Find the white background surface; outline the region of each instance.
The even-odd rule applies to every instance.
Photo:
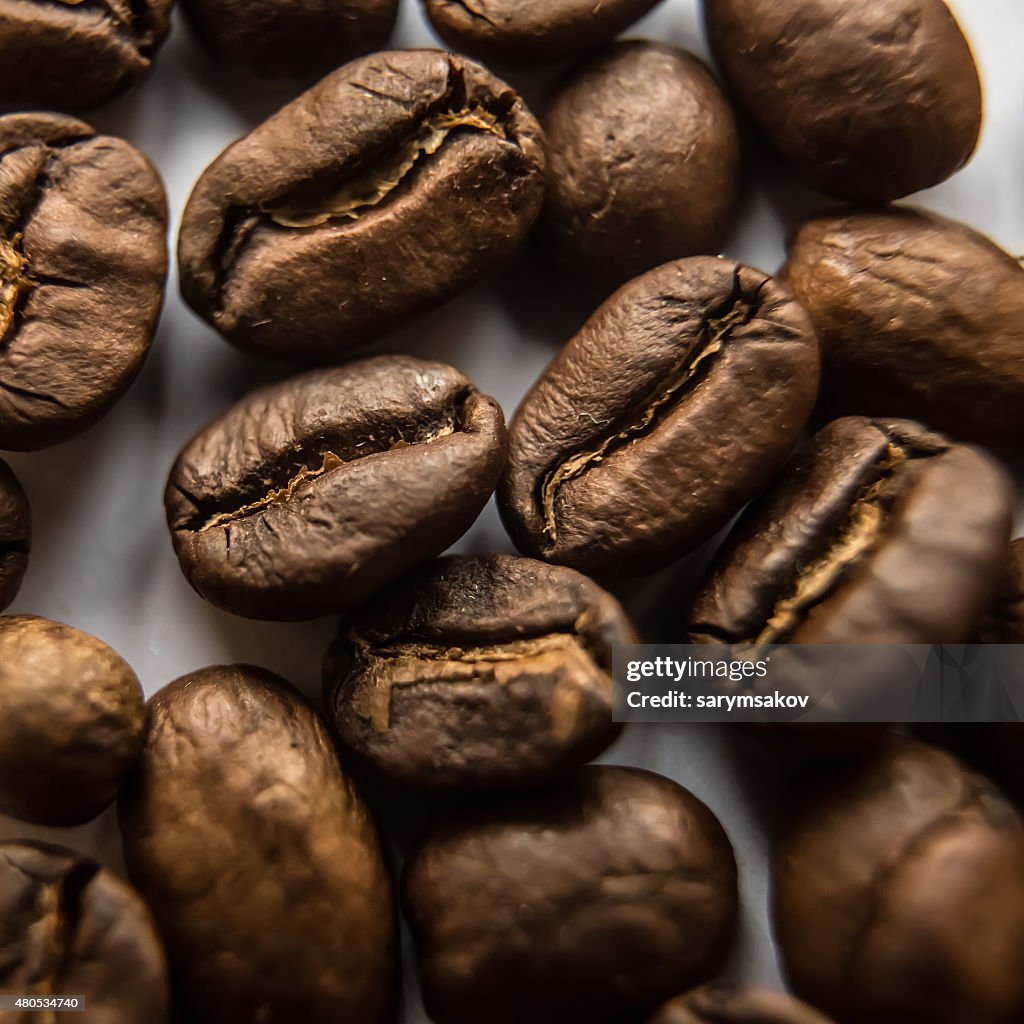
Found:
[[[252,623],[217,612],[192,592],[178,570],[164,522],[161,498],[166,473],[178,450],[194,431],[258,383],[281,372],[235,352],[182,305],[173,269],[163,319],[149,363],[131,392],[99,426],[74,441],[44,452],[8,457],[31,497],[35,539],[28,578],[11,612],[45,614],[100,636],[130,661],[149,694],[183,673],[209,664],[244,661],[272,668],[316,696],[321,656],[334,627],[330,620],[298,626]],[[191,185],[220,150],[300,91],[294,84],[270,84],[216,68],[196,47],[179,18],[152,77],[131,95],[86,118],[100,129],[128,138],[153,158],[168,185],[173,234]],[[745,914],[730,974],[773,984],[778,978],[765,915],[765,823],[780,775],[770,756],[715,728],[633,726],[606,759],[639,764],[673,777],[703,798],[722,819],[736,847]],[[503,280],[487,282],[376,347],[449,360],[501,401],[508,415],[559,344],[571,335],[580,317],[520,261],[507,269]],[[1024,7],[1022,0],[959,0],[952,4],[974,48],[986,91],[986,122],[981,146],[972,164],[955,178],[913,201],[972,223],[1013,253],[1024,253]],[[748,187],[741,218],[725,253],[771,272],[782,262],[787,226],[823,205],[820,199],[792,187],[789,178],[748,145]],[[43,830],[0,818],[0,837],[33,836],[69,843],[119,868],[119,844],[112,812],[76,830]],[[627,34],[665,40],[706,56],[694,0],[668,0]],[[435,45],[415,0],[404,0],[394,46]],[[459,550],[510,550],[494,510],[490,506]],[[545,85],[535,77],[508,75],[536,107]],[[412,997],[404,1020],[417,1024],[426,1019]]]

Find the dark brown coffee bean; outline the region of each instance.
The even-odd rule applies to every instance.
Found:
[[[841,199],[872,203],[886,202],[940,183],[966,164],[975,150],[982,123],[982,92],[971,49],[943,0],[731,0],[704,0],[705,21],[712,51],[742,106],[782,157],[824,193]]]
[[[384,46],[393,29],[398,9],[398,0],[235,0],[182,0],[182,6],[195,33],[216,60],[240,66],[261,76],[302,76],[327,73],[352,58]]]
[[[1016,445],[1024,430],[1024,270],[1014,258],[966,226],[912,210],[895,210],[884,213],[849,213],[815,219],[802,226],[791,243],[784,278],[809,311],[821,338],[824,362],[823,405],[830,412],[909,416],[957,436],[998,445]]]
[[[814,403],[818,378],[817,341],[805,311],[762,272],[710,257],[675,261],[635,279],[607,300],[551,363],[520,405],[511,426],[509,464],[499,493],[502,516],[513,539],[524,553],[596,574],[645,572],[688,552],[721,528],[773,476],[796,442]]]
[[[598,5],[588,0],[476,0],[424,0],[426,14],[437,33],[453,48],[497,65],[520,66],[560,62],[578,56],[610,40],[657,5],[660,0],[602,0]]]
[[[173,0],[13,0],[0,0],[0,100],[28,105],[77,110],[90,109],[118,95],[148,73],[156,53],[168,34]]]
[[[0,612],[12,603],[19,590],[27,568],[31,541],[31,515],[27,497],[16,476],[7,463],[0,459]]]
[[[624,767],[589,767],[574,781],[504,805],[492,803],[461,821],[451,821],[433,833],[407,863],[403,883],[403,903],[417,943],[423,991],[428,1015],[438,1024],[480,1024],[482,1012],[495,1024],[562,1024],[566,1021],[609,1024],[649,1013],[675,993],[707,980],[720,966],[732,940],[737,912],[736,867],[729,841],[713,813],[690,793],[663,776]]]
[[[650,1020],[648,1024],[830,1024],[829,1020],[807,1005],[787,995],[769,990],[736,988],[726,985],[715,984],[698,989],[667,1004]]]
[[[852,417],[832,422],[804,447],[770,490],[750,506],[718,554],[692,611],[691,641],[737,644],[808,643],[961,643],[970,638],[996,588],[1008,543],[1013,503],[1012,485],[1003,469],[979,449],[954,444],[908,421],[881,421]]]
[[[102,641],[66,625],[33,616],[0,616],[0,811],[27,821],[54,826],[78,825],[95,817],[111,803],[142,745],[143,695],[139,681],[127,663]]]
[[[1024,644],[1024,536],[1012,542],[1009,564],[1005,566],[1001,587],[983,623],[980,640],[987,643]]]
[[[167,207],[159,175],[144,155],[123,140],[101,135],[80,121],[52,114],[18,114],[0,117],[0,449],[29,450],[57,443],[91,426],[113,406],[136,377],[151,344],[160,311],[167,268]],[[12,6],[52,11],[53,5],[19,3]]]
[[[330,370],[316,371],[259,389],[198,434],[184,449],[172,469],[165,496],[168,523],[183,571],[194,588],[210,602],[242,616],[286,620],[308,619],[349,609],[417,565],[441,553],[468,529],[491,495],[505,461],[506,437],[502,412],[493,399],[480,395],[466,378],[448,365],[399,356],[382,356]]]
[[[612,644],[638,641],[617,600],[575,571],[508,555],[491,555],[477,558],[444,558],[404,581],[341,627],[324,663],[325,706],[343,742],[381,772],[404,783],[429,788],[482,789],[534,782],[579,766],[599,754],[618,734],[612,719]]]
[[[59,846],[22,841],[0,843],[0,995],[39,997],[78,996],[83,1007],[74,1014],[34,1008],[0,1014],[7,1024],[45,1024],[69,1017],[82,1024],[164,1024],[168,1017],[169,991],[165,958],[150,915],[137,893],[90,858]]]
[[[731,111],[705,64],[684,51],[657,43],[636,41],[617,44],[583,65],[556,89],[544,116],[549,155],[548,191],[537,234],[545,252],[562,271],[603,296],[632,277],[674,258],[720,252],[738,197],[740,162],[739,142]]]
[[[149,701],[146,743],[139,767],[119,806],[128,870],[156,915],[190,1021],[221,1024],[381,1024],[389,1020],[397,997],[394,911],[389,880],[367,809],[342,771],[328,735],[312,706],[283,680],[258,668],[236,666],[205,669],[173,682]]]
[[[1024,830],[1018,817],[997,791],[937,750],[904,741],[895,741],[877,756],[836,771],[805,775],[796,792],[793,817],[776,852],[774,904],[776,931],[786,972],[797,993],[844,1024],[1005,1024],[1024,1016]]]
[[[477,64],[439,51],[415,50],[378,53],[339,69],[226,151],[201,177],[184,212],[179,243],[182,292],[189,304],[237,346],[278,358],[324,362],[377,338],[468,287],[520,242],[537,214],[542,198],[545,161],[540,127],[515,92]]]

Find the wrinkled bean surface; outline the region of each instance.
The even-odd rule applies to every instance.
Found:
[[[937,184],[961,168],[973,155],[982,123],[982,96],[978,73],[970,48],[945,2],[937,0],[703,0],[710,46],[736,97],[773,146],[820,190],[839,199],[880,204]]]
[[[129,874],[152,908],[164,939],[187,1019],[205,1024],[338,1024],[382,1024],[390,1020],[396,997],[394,915],[389,882],[374,829],[361,798],[341,770],[330,740],[313,707],[284,681],[261,669],[238,666],[205,669],[173,682],[149,701],[145,748],[135,777],[118,806]]]
[[[641,572],[658,568],[709,538],[771,478],[795,444],[814,403],[818,377],[817,342],[805,312],[765,274],[718,258],[696,258],[667,264],[630,282],[607,300],[555,358],[522,402],[510,427],[510,462],[499,491],[501,514],[514,541],[524,553],[595,574]]]
[[[652,1013],[666,998],[708,979],[720,966],[732,939],[736,914],[736,868],[730,844],[716,818],[700,801],[668,779],[637,769],[590,766],[574,782],[504,805],[493,803],[437,829],[406,864],[403,900],[416,939],[426,1009],[436,1024],[479,1024],[482,1006],[495,1024],[561,1024],[568,1020],[608,1024]]]
[[[343,624],[324,664],[325,705],[343,742],[384,774],[417,786],[472,789],[533,782],[587,762],[607,746],[619,731],[612,721],[611,644],[635,642],[635,634],[617,602],[588,579],[568,569],[504,554],[476,558],[454,557],[441,560],[402,582],[364,611]]]
[[[142,745],[143,697],[141,686],[130,666],[104,642],[68,626],[35,616],[2,616],[0,624],[0,811],[24,820],[52,826],[78,825],[95,817],[111,803]]]
[[[696,990],[667,1003],[647,1024],[830,1024],[829,1020],[802,1002],[782,993],[759,989],[734,988],[728,985],[714,984]]]
[[[340,68],[224,152],[200,178],[183,216],[179,244],[182,292],[186,300],[234,344],[278,358],[323,362],[374,339],[463,290],[520,242],[537,214],[542,199],[545,161],[539,126],[516,93],[477,64],[433,49],[378,53]]]
[[[151,345],[162,302],[167,266],[167,207],[161,179],[146,157],[125,141],[96,133],[87,124],[55,114],[17,114],[0,117],[0,449],[27,450],[48,446],[80,432],[106,414],[133,381]]]
[[[449,365],[399,356],[383,356],[335,369],[313,372],[257,390],[201,432],[185,448],[172,469],[165,496],[167,518],[182,569],[195,590],[219,607],[254,618],[303,619],[345,610],[449,546],[467,530],[492,493],[505,458],[505,428],[500,408]]]
[[[31,514],[27,497],[16,476],[7,463],[0,459],[0,611],[9,606],[18,593],[27,568],[31,542]]]
[[[804,446],[770,490],[750,506],[718,554],[692,611],[691,640],[758,646],[775,643],[961,643],[970,638],[996,588],[1006,555],[1013,503],[1012,486],[1004,470],[982,450],[953,443],[912,423],[851,417],[832,422]]]

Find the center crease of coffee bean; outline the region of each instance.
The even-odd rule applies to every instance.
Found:
[[[835,540],[824,553],[800,570],[796,578],[792,595],[779,600],[757,638],[741,647],[755,652],[766,646],[783,641],[799,624],[801,616],[833,592],[847,572],[860,559],[874,549],[883,533],[887,517],[899,488],[899,473],[913,455],[904,448],[889,442],[885,458],[877,465],[874,479],[863,488],[855,500]]]
[[[640,418],[602,441],[597,447],[572,455],[545,474],[538,490],[538,502],[544,521],[543,532],[549,540],[549,546],[554,546],[558,536],[557,498],[562,487],[600,463],[612,452],[633,442],[649,433],[667,410],[676,404],[681,394],[699,378],[725,346],[729,335],[737,328],[748,324],[757,310],[759,293],[751,298],[742,296],[738,279],[726,308],[717,315],[708,318],[702,328],[697,345],[689,349],[666,371],[667,382],[645,407]]]
[[[29,276],[27,270],[28,262],[21,249],[21,235],[16,235],[9,241],[0,239],[0,343],[4,340],[16,320],[17,312],[27,293],[34,287],[34,283]]]
[[[310,228],[338,219],[357,220],[366,209],[379,205],[396,189],[422,159],[436,153],[454,131],[463,127],[491,134],[502,139],[506,138],[505,130],[494,114],[478,105],[456,111],[442,111],[425,120],[411,139],[382,165],[347,183],[315,205],[296,201],[264,209],[275,223],[287,228]]]
[[[354,712],[371,723],[376,732],[383,732],[390,726],[392,694],[396,687],[447,684],[478,679],[481,673],[474,666],[483,666],[489,682],[504,681],[490,667],[553,654],[565,655],[582,660],[588,669],[604,671],[584,635],[578,632],[566,632],[490,645],[466,646],[413,642],[375,647],[365,638],[355,633],[349,635],[356,652],[348,677],[357,674],[370,684],[355,687],[348,699]],[[451,667],[426,679],[414,666],[425,661]],[[400,670],[407,663],[410,671],[404,678]],[[343,684],[337,692],[345,692]]]

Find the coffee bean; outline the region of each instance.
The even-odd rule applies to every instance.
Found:
[[[338,1024],[385,1024],[396,1000],[394,906],[376,834],[361,798],[341,770],[329,738],[313,707],[283,680],[258,668],[238,666],[203,669],[172,683],[149,701],[146,743],[139,767],[119,806],[128,870],[155,913],[190,1021],[224,1024]]]
[[[96,134],[92,128],[71,118],[48,114],[18,114],[0,117],[0,449],[28,450],[52,445],[82,431],[107,413],[136,377],[150,347],[161,307],[167,267],[165,194],[156,170],[140,152],[120,139]],[[20,4],[13,5],[52,10],[54,5]]]
[[[960,224],[911,210],[895,210],[883,213],[850,213],[813,219],[800,228],[792,242],[784,278],[809,311],[821,338],[824,362],[823,405],[830,412],[909,416],[960,437],[995,444],[1015,445],[1024,430],[1024,271],[1015,259],[982,236]]]
[[[31,541],[31,517],[28,499],[16,476],[7,463],[0,459],[0,612],[12,603],[19,590],[27,568]]]
[[[727,985],[716,984],[699,988],[666,1004],[647,1024],[831,1024],[826,1018],[807,1005],[787,995],[762,989],[733,988]]]
[[[1013,505],[1012,485],[1004,470],[982,450],[955,444],[912,423],[852,417],[832,422],[804,446],[770,490],[749,507],[715,559],[692,612],[691,641],[737,644],[808,643],[963,643],[970,637],[995,589],[1006,553]]]
[[[774,903],[776,931],[785,969],[797,993],[845,1024],[1002,1024],[1024,1015],[1024,975],[1019,969],[1024,950],[1024,827],[1007,802],[981,778],[970,774],[944,753],[916,744],[897,740],[873,758],[827,772],[806,773],[796,787],[792,817],[776,852]]]
[[[398,0],[279,0],[182,0],[182,7],[200,41],[217,61],[239,66],[261,76],[325,74],[355,56],[383,47],[393,29],[398,9]]]
[[[556,3],[539,0],[473,0],[472,4],[458,0],[424,0],[426,14],[436,32],[453,48],[485,61],[507,66],[519,66],[561,62],[580,55],[610,40],[657,5],[660,0],[604,0],[596,5],[590,0],[560,0]]]
[[[983,643],[1024,644],[1024,536],[1012,542],[1010,562],[1004,569],[1001,587],[984,621],[980,638]]]
[[[508,555],[491,555],[477,558],[452,557],[440,560],[403,582],[341,627],[324,663],[325,706],[343,742],[380,772],[409,785],[432,788],[483,789],[535,782],[580,766],[601,752],[618,734],[612,719],[612,644],[638,642],[617,600],[574,571]]]
[[[709,46],[739,102],[777,152],[822,192],[840,199],[869,203],[887,202],[942,182],[966,164],[975,150],[982,123],[982,92],[971,49],[943,0],[761,0],[703,0]]]
[[[347,610],[455,542],[471,525],[491,495],[505,460],[506,438],[502,412],[493,399],[480,395],[466,378],[446,364],[385,355],[329,370],[315,371],[259,389],[199,433],[184,449],[173,466],[165,495],[167,518],[182,569],[194,589],[218,607],[256,619],[301,620]]]
[[[172,0],[7,0],[0,0],[0,99],[18,104],[78,110],[93,108],[123,92],[148,73],[157,52],[169,32]]]
[[[460,820],[449,821],[431,834],[405,865],[403,903],[417,943],[424,999],[429,1018],[439,1024],[478,1024],[484,1018],[496,1024],[562,1024],[566,1021],[608,1024],[648,1014],[673,994],[706,980],[718,970],[732,940],[737,911],[736,867],[729,841],[714,815],[687,790],[656,774],[620,767],[589,767],[572,782],[505,804],[491,802]]]
[[[37,997],[78,996],[83,1007],[74,1014],[40,1009],[4,1012],[1,1017],[10,1024],[39,1024],[69,1017],[82,1024],[163,1024],[168,1019],[169,995],[165,958],[150,915],[141,899],[132,889],[92,859],[59,846],[23,841],[0,843],[0,995]]]
[[[796,442],[814,403],[818,376],[817,340],[805,312],[761,272],[716,258],[694,258],[665,265],[630,282],[606,301],[552,362],[522,402],[511,425],[509,464],[499,492],[502,517],[522,552],[596,574],[643,573],[687,553],[718,530],[773,476]]]
[[[32,616],[0,616],[0,779],[0,811],[23,820],[51,826],[78,825],[95,817],[111,803],[142,744],[143,696],[140,684],[130,666],[102,641],[63,624]]]
[[[735,123],[727,103],[704,63],[682,50],[656,43],[637,41],[618,44],[591,59],[560,84],[548,104],[543,123],[549,147],[548,190],[537,239],[559,268],[589,289],[605,295],[629,279],[673,258],[719,253],[732,218],[739,190],[740,152]]]
[[[378,53],[339,69],[226,151],[201,177],[184,212],[179,243],[182,294],[194,309],[238,347],[287,360],[331,361],[347,350],[377,338],[465,289],[520,243],[537,214],[542,199],[545,161],[540,127],[515,92],[474,63],[439,51],[419,50]]]

